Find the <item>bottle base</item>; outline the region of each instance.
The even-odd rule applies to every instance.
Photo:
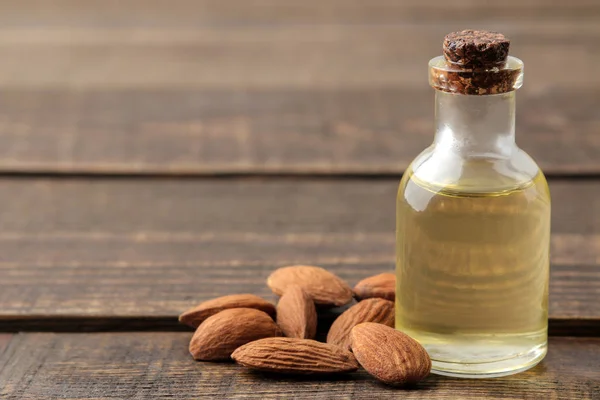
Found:
[[[525,371],[537,365],[545,356],[547,352],[547,344],[545,343],[532,348],[525,352],[519,353],[511,357],[490,361],[474,362],[462,361],[452,362],[436,359],[436,355],[443,354],[447,360],[448,354],[447,350],[442,350],[426,346],[426,347],[432,358],[432,373],[440,375],[463,378],[482,378],[480,379],[506,376]],[[452,350],[466,359],[477,359],[481,354],[485,353],[485,349],[478,349],[471,345],[468,349],[456,348]]]

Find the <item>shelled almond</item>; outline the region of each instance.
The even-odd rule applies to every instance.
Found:
[[[233,352],[232,357],[236,362],[249,368],[271,372],[295,374],[330,374],[355,371],[359,366],[353,354],[346,350],[336,346],[308,339],[286,338],[269,338],[255,341],[242,346]]]
[[[211,316],[227,309],[240,308],[250,308],[263,311],[274,318],[276,310],[273,304],[262,298],[252,294],[233,294],[209,300],[202,303],[188,310],[179,316],[179,321],[193,328],[197,328],[202,322]]]
[[[347,283],[332,273],[320,267],[299,265],[297,266],[290,266],[277,269],[268,277],[267,284],[275,294],[282,296],[289,286],[294,285],[300,286],[313,300],[316,304],[326,306],[342,306],[352,301],[353,294],[352,290]]]
[[[196,360],[215,361],[232,359],[241,365],[253,369],[283,374],[307,374],[324,375],[353,372],[362,365],[366,371],[385,383],[396,385],[417,382],[428,374],[431,367],[431,360],[419,343],[406,335],[391,328],[394,324],[394,299],[395,277],[391,274],[382,274],[367,278],[358,283],[353,290],[342,279],[321,267],[301,265],[279,268],[269,276],[267,284],[274,293],[281,296],[277,307],[263,298],[250,294],[235,294],[206,301],[183,313],[179,321],[196,329],[189,346],[190,353]],[[317,328],[317,306],[332,307],[345,305],[352,301],[353,297],[362,300],[342,313],[331,326],[325,344],[314,340]]]
[[[391,301],[395,301],[396,277],[394,273],[382,273],[380,274],[365,278],[357,283],[354,288],[354,292],[357,299],[362,300],[369,298],[383,298]]]
[[[308,294],[299,285],[292,285],[286,291],[280,299],[277,305],[277,323],[283,332],[285,336],[293,338],[308,339],[312,339],[315,337],[317,328],[317,314],[315,304]]]
[[[281,336],[282,332],[269,315],[259,310],[248,308],[237,308],[225,310],[206,319],[197,329],[190,343],[189,350],[195,360],[224,360],[229,359],[234,350],[243,345],[252,341],[268,337]]]
[[[412,384],[421,380],[427,376],[431,369],[431,360],[425,349],[415,340],[401,332],[381,324],[366,322],[353,327],[351,334],[351,344],[353,352],[358,361],[369,373],[385,383],[393,385]]]
[[[351,342],[350,335],[352,328],[357,325],[364,322],[372,322],[386,325],[392,327],[395,319],[394,312],[394,304],[390,301],[384,299],[372,298],[360,302],[350,308],[340,315],[332,324],[327,337],[327,343],[339,346],[346,349],[350,349]]]

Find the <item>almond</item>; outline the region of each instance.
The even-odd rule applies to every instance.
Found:
[[[357,283],[354,289],[355,296],[360,300],[371,298],[383,298],[391,301],[395,301],[396,277],[394,273],[384,273],[376,275],[364,279]]]
[[[382,324],[393,327],[395,319],[394,312],[394,303],[385,299],[375,298],[371,298],[360,302],[351,307],[340,315],[334,322],[331,327],[327,336],[327,343],[339,346],[347,349],[351,349],[351,340],[350,335],[352,328],[358,324],[365,322],[372,322]]]
[[[338,347],[308,339],[286,338],[269,338],[255,341],[240,347],[233,352],[232,357],[237,363],[253,369],[271,372],[291,374],[331,374],[358,370],[358,364],[352,353]]]
[[[277,323],[283,332],[285,336],[294,338],[307,339],[315,338],[317,326],[317,315],[315,305],[311,297],[298,285],[290,285],[278,302],[277,309]]]
[[[322,268],[314,266],[301,266],[295,266],[283,267],[276,270],[268,277],[267,284],[275,294],[282,295],[290,285],[295,284],[299,285],[313,300],[317,305],[337,306],[341,306],[348,303],[352,300],[353,294],[352,290],[345,282],[335,275],[328,271]]]
[[[193,328],[197,328],[201,323],[209,317],[217,313],[226,309],[239,308],[251,308],[263,311],[275,318],[276,309],[273,304],[260,297],[250,294],[234,294],[213,299],[204,302],[195,307],[188,310],[179,316],[179,321]]]
[[[396,385],[415,383],[426,377],[431,369],[431,360],[425,349],[415,340],[409,336],[385,325],[366,322],[353,327],[351,334],[353,352],[359,363],[374,377],[387,384]]]
[[[227,360],[235,349],[249,342],[268,337],[281,336],[281,331],[269,315],[262,311],[248,308],[236,308],[222,311],[206,319],[196,330],[189,345],[189,351],[195,360]]]

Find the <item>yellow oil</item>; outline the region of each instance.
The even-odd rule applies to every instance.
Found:
[[[550,197],[546,181],[541,171],[533,180],[514,183],[509,179],[497,186],[473,179],[451,185],[436,185],[420,181],[409,171],[401,181],[397,203],[397,268],[396,327],[421,342],[431,355],[435,372],[455,376],[485,377],[506,375],[527,369],[539,362],[546,354],[547,332],[550,216]]]

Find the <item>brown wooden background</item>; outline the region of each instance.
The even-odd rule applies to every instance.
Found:
[[[0,0],[0,331],[0,399],[191,398],[509,398],[600,399],[600,63],[600,3],[594,0],[574,0],[553,5],[543,0],[510,0],[490,5],[476,0],[458,0],[451,4],[421,0],[323,0],[75,1]],[[432,140],[433,94],[426,81],[426,61],[439,54],[443,34],[465,28],[500,30],[512,39],[511,53],[526,61],[525,85],[518,93],[518,140],[548,174],[553,198],[553,217],[550,328],[552,336],[547,360],[530,372],[506,378],[478,381],[432,377],[414,391],[387,389],[360,372],[339,380],[272,379],[240,370],[233,364],[195,363],[186,352],[190,333],[176,323],[177,314],[200,301],[227,293],[248,292],[270,296],[263,281],[274,267],[294,263],[322,264],[353,284],[363,277],[393,268],[394,197],[401,171]],[[321,330],[334,315],[322,318]]]

